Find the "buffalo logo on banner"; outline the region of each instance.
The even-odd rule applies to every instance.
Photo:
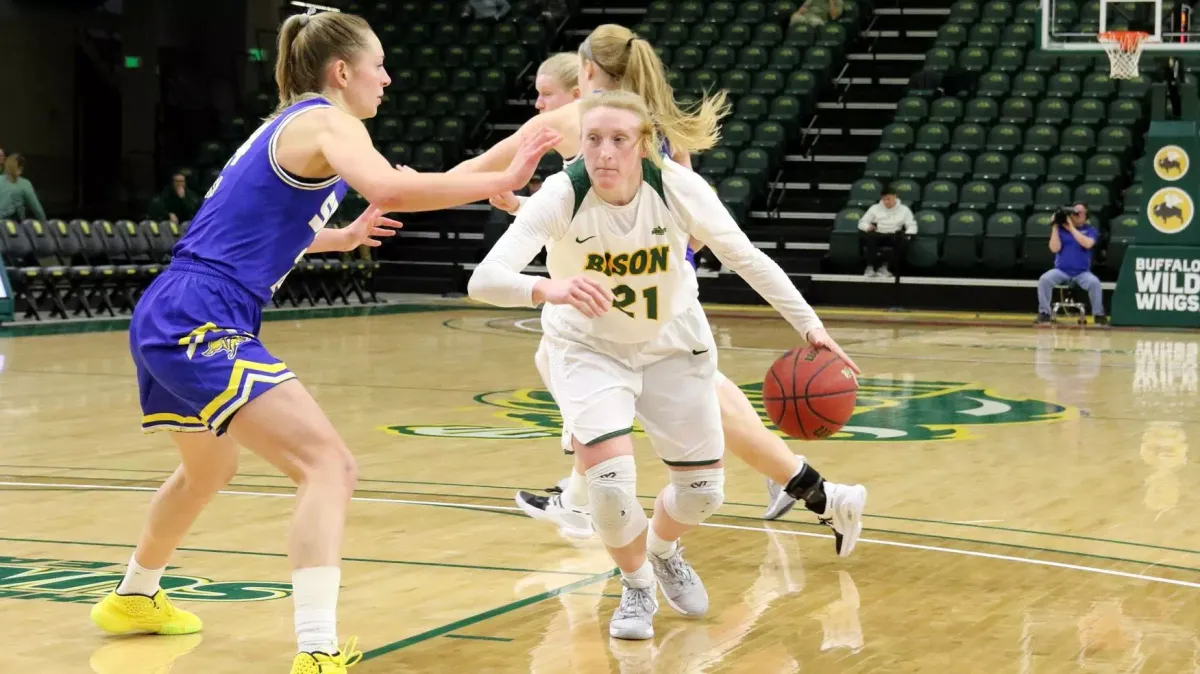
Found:
[[[1159,190],[1149,199],[1146,212],[1150,224],[1157,230],[1165,234],[1176,234],[1182,231],[1189,225],[1193,218],[1195,210],[1193,199],[1188,193],[1181,189],[1173,187],[1168,187]]]
[[[1190,158],[1186,151],[1178,145],[1166,145],[1159,149],[1153,157],[1153,167],[1157,176],[1166,181],[1176,181],[1182,178],[1187,174],[1190,163]]]

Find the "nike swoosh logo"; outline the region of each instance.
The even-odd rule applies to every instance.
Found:
[[[709,351],[709,349],[705,348],[707,349],[699,350],[692,350],[692,354],[695,355],[700,355]]]
[[[581,244],[584,243],[589,240],[596,237],[596,235],[593,235],[586,238],[581,239],[577,237],[575,240],[577,244]]]

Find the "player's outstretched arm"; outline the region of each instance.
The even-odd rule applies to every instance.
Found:
[[[550,178],[538,193],[529,199],[518,215],[515,222],[505,232],[473,273],[468,284],[468,294],[473,299],[498,306],[510,307],[523,306],[531,307],[546,302],[553,304],[570,304],[588,317],[602,315],[612,304],[612,295],[608,288],[583,275],[565,279],[551,279],[521,273],[529,263],[548,242],[558,239],[570,224],[573,194],[570,184],[563,174]]]
[[[486,199],[499,192],[521,188],[531,179],[542,155],[559,143],[560,137],[550,129],[522,138],[504,170],[454,175],[443,173],[422,173],[397,171],[376,151],[366,130],[361,122],[339,111],[331,111],[323,116],[325,122],[317,135],[317,143],[327,162],[353,188],[384,212],[411,212],[437,210]]]
[[[711,249],[722,263],[735,271],[762,297],[769,303],[813,346],[827,348],[839,356],[857,373],[861,373],[858,367],[829,336],[816,313],[776,262],[753,245],[703,178],[688,170],[675,168],[664,172],[664,180],[674,208],[678,209],[692,236]]]

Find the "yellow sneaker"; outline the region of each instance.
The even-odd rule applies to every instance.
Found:
[[[351,637],[338,654],[330,655],[322,652],[302,653],[297,654],[293,661],[290,674],[343,674],[350,667],[356,664],[361,660],[363,653],[356,650],[356,637]]]
[[[101,629],[109,633],[119,635],[146,633],[165,635],[181,635],[199,632],[202,628],[202,622],[196,615],[173,606],[165,593],[160,588],[153,598],[142,595],[118,595],[113,591],[91,609],[91,619]]]

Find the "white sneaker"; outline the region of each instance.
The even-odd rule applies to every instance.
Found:
[[[873,278],[877,276],[876,270],[872,267],[868,266],[865,270],[864,275],[865,278]]]
[[[620,603],[612,617],[609,628],[610,637],[629,640],[648,640],[654,637],[653,618],[658,610],[654,587],[642,588],[632,588],[622,579],[623,590]]]
[[[824,486],[827,500],[825,512],[819,518],[822,523],[830,525],[835,533],[835,550],[840,557],[848,557],[853,550],[860,536],[863,527],[862,518],[867,498],[867,490],[861,485],[842,485],[825,481]]]
[[[766,480],[768,499],[768,506],[764,514],[763,519],[768,520],[776,520],[789,512],[796,505],[797,500],[785,491],[783,486],[768,478]]]
[[[589,512],[585,509],[565,506],[560,493],[549,497],[536,495],[525,491],[518,491],[515,500],[517,505],[527,515],[535,519],[553,523],[559,528],[561,534],[569,538],[584,539],[591,537],[594,532]]]
[[[675,552],[668,557],[662,558],[652,553],[647,553],[659,585],[668,604],[676,611],[687,616],[702,616],[708,611],[709,599],[703,583],[692,567],[683,558],[683,548],[677,542]]]
[[[877,270],[875,276],[881,278],[895,278],[892,274],[888,269],[886,262]]]

